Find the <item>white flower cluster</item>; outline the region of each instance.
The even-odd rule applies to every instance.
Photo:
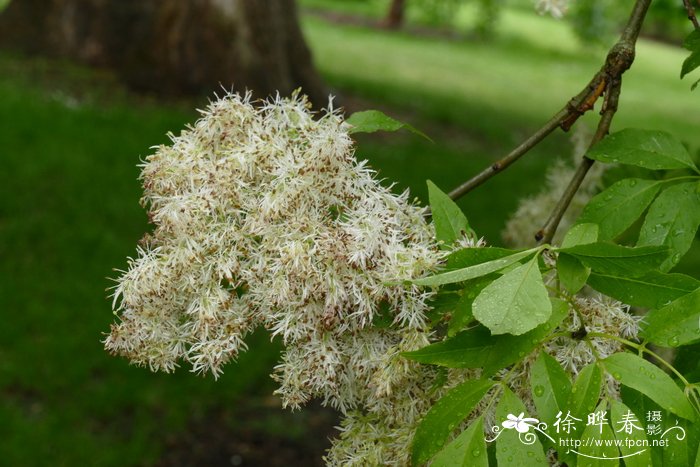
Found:
[[[563,17],[566,13],[569,7],[570,0],[537,0],[536,7],[537,11],[541,14],[545,14],[549,13],[553,17],[559,19]]]
[[[428,345],[425,313],[430,293],[405,283],[433,271],[443,257],[423,216],[424,210],[408,202],[408,193],[397,196],[374,179],[374,173],[355,159],[349,127],[333,109],[320,116],[313,114],[304,98],[277,99],[256,108],[248,96],[228,95],[207,107],[199,121],[147,158],[143,167],[144,203],[155,227],[115,286],[114,305],[119,318],[104,343],[108,350],[154,370],[172,371],[181,359],[192,364],[193,371],[220,374],[223,366],[245,348],[244,336],[261,325],[283,340],[286,349],[274,373],[284,405],[295,407],[317,397],[346,414],[341,439],[328,455],[328,463],[348,463],[348,457],[363,464],[407,463],[411,438],[417,422],[431,404],[432,369],[403,359],[399,353]],[[378,317],[391,322],[390,328],[373,326]],[[375,438],[382,439],[382,447],[375,446]]]

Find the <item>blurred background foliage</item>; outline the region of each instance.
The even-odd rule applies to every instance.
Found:
[[[334,423],[333,414],[314,405],[309,411],[293,414],[280,410],[269,375],[280,347],[262,332],[251,337],[248,351],[217,381],[182,370],[172,375],[154,374],[107,355],[99,342],[114,318],[107,297],[110,280],[134,253],[137,241],[149,227],[139,200],[138,163],[158,144],[192,120],[215,88],[193,95],[159,96],[127,90],[113,71],[83,67],[68,60],[24,55],[7,47],[0,51],[0,354],[0,465],[313,465],[318,462]],[[387,0],[300,0],[301,25],[321,78],[349,111],[376,107],[429,133],[434,145],[407,133],[370,135],[358,137],[357,157],[369,160],[382,178],[426,200],[426,178],[449,190],[518,144],[576,93],[598,67],[632,3],[613,0],[577,0],[565,20],[537,15],[529,0],[407,0],[402,28],[397,31],[380,27],[390,5]],[[633,69],[626,73],[620,109],[613,128],[635,127],[668,130],[686,143],[697,157],[700,146],[698,98],[678,76],[685,53],[678,45],[690,27],[678,2],[656,0]],[[571,159],[571,136],[558,131],[516,165],[460,202],[476,231],[498,246],[504,222],[522,197],[533,195],[541,188],[546,167],[556,159]],[[700,253],[697,240],[693,252],[677,270],[694,274],[700,269]],[[697,364],[688,364],[687,373],[697,372]],[[592,114],[579,124],[591,126]]]

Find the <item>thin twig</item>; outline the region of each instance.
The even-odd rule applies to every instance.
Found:
[[[610,86],[611,80],[618,79],[632,63],[634,56],[634,46],[639,34],[643,20],[651,0],[637,0],[627,25],[624,30],[620,39],[610,50],[603,66],[580,93],[575,96],[541,128],[507,155],[461,185],[448,194],[453,199],[457,199],[464,195],[499,173],[524,155],[558,127],[566,131],[586,112],[592,108],[598,99]]]
[[[543,228],[535,234],[535,239],[539,242],[546,243],[550,243],[563,216],[588,172],[595,161],[584,156],[576,171]],[[621,83],[618,81],[610,90],[606,97],[607,108],[603,110],[603,114],[600,120],[595,134],[591,141],[589,148],[606,136],[609,131],[610,126],[617,107],[618,98],[620,93]]]
[[[449,196],[454,200],[458,199],[502,171],[521,157],[559,127],[567,131],[579,117],[592,108],[604,88],[604,76],[601,70],[578,95],[574,96],[565,106],[537,131],[503,158],[492,164],[481,172],[450,192]]]
[[[700,24],[695,14],[695,10],[690,1],[691,0],[683,0],[683,3],[687,12],[688,16],[688,18],[692,23],[695,29],[700,29]]]
[[[595,134],[592,139],[589,148],[598,142],[608,134],[614,115],[617,110],[621,86],[622,74],[631,66],[634,59],[636,42],[639,36],[642,24],[651,0],[637,0],[628,22],[618,42],[611,50],[606,61],[607,87],[600,120]],[[538,242],[547,243],[551,242],[561,220],[594,161],[584,156],[577,170],[570,181],[566,189],[543,228],[535,234],[535,238]]]

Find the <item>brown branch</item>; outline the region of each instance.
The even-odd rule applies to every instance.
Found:
[[[455,200],[466,194],[502,171],[516,161],[543,140],[558,127],[567,132],[571,127],[584,113],[593,108],[594,104],[606,89],[611,89],[610,84],[619,80],[620,76],[630,67],[634,58],[635,44],[640,32],[642,23],[651,0],[637,0],[624,30],[619,41],[611,48],[601,69],[594,76],[585,88],[571,100],[541,128],[508,154],[450,192],[449,196]]]
[[[629,20],[619,40],[611,50],[606,61],[605,69],[607,85],[605,92],[605,98],[601,112],[601,117],[596,132],[591,141],[589,148],[605,137],[608,133],[614,116],[617,110],[621,88],[622,75],[633,63],[635,52],[635,45],[639,35],[644,18],[652,0],[637,0]],[[561,220],[594,161],[584,156],[582,161],[552,213],[542,229],[536,233],[535,238],[538,242],[547,243],[551,242]]]
[[[539,242],[546,243],[550,243],[562,218],[592,165],[595,161],[584,156],[576,171],[543,228],[535,234],[535,239]],[[599,141],[608,134],[613,117],[617,109],[618,100],[621,88],[621,81],[617,80],[606,93],[606,105],[604,109],[595,134],[591,140],[589,148]]]
[[[695,29],[700,29],[700,24],[695,14],[695,10],[690,1],[691,0],[683,0],[683,3],[688,15],[688,18],[692,23]]]

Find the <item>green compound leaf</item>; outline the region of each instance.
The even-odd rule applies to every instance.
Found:
[[[628,247],[609,243],[590,243],[592,244],[580,245],[560,249],[559,253],[565,253],[573,256],[580,260],[582,264],[590,268],[597,273],[633,277],[639,277],[657,269],[669,257],[668,247],[660,246]]]
[[[665,409],[691,421],[695,420],[695,411],[683,392],[665,372],[653,364],[634,354],[627,352],[621,352],[612,355],[603,360],[605,368],[612,376],[622,384],[638,391],[645,395]]]
[[[637,166],[653,170],[690,168],[695,170],[695,165],[690,154],[685,146],[668,133],[655,130],[625,129],[608,136],[592,147],[586,156],[592,159],[609,163],[619,163]]]
[[[643,334],[646,339],[655,344],[666,347],[676,347],[689,344],[700,340],[700,287],[694,291],[677,299],[663,308],[651,311],[644,318]]]
[[[528,467],[548,466],[543,450],[543,446],[537,437],[536,432],[533,433],[534,429],[529,429],[534,437],[534,443],[529,445],[522,442],[519,436],[521,434],[515,429],[503,429],[503,431],[498,437],[496,441],[496,457],[499,467],[510,466],[522,467],[526,461]],[[521,414],[528,418],[527,410],[522,402],[508,387],[504,387],[502,396],[496,409],[496,420],[500,423],[509,419],[509,415],[517,417]]]
[[[479,277],[501,270],[526,258],[540,251],[541,247],[531,249],[519,252],[508,256],[467,267],[435,274],[435,275],[419,279],[413,281],[414,284],[425,286],[436,286],[453,283],[461,282]]]
[[[582,440],[591,441],[583,444],[578,450],[577,463],[578,467],[611,467],[611,458],[619,457],[619,451],[614,442],[615,435],[609,424],[609,417],[607,409],[607,401],[603,401],[591,412],[604,414],[604,416],[601,424],[594,423],[586,426],[581,437]]]
[[[700,195],[697,191],[698,182],[690,182],[674,185],[664,190],[652,204],[642,226],[637,246],[654,245],[664,245],[670,247],[670,257],[659,267],[663,271],[668,271],[678,263],[682,257],[690,248],[700,225]]]
[[[490,380],[468,380],[452,389],[436,402],[424,417],[416,430],[413,441],[412,454],[412,461],[414,465],[420,465],[428,461],[440,450],[451,433],[471,412],[474,407],[495,383]]]
[[[611,274],[591,273],[587,283],[596,290],[629,305],[652,309],[662,307],[700,287],[700,281],[682,274],[666,274],[658,272],[651,272],[641,277],[635,278]]]
[[[619,447],[621,456],[625,457],[625,467],[647,467],[652,465],[652,460],[649,447],[642,447],[646,442],[645,425],[644,420],[639,420],[633,412],[624,404],[616,400],[611,400],[611,417],[612,427],[616,438],[621,444]]]
[[[450,197],[439,189],[434,183],[429,180],[427,182],[431,212],[437,240],[442,243],[441,247],[444,249],[450,248],[456,241],[466,235],[471,238],[475,237],[475,234],[469,226],[466,216]]]
[[[393,132],[404,128],[411,132],[420,136],[432,142],[432,139],[422,132],[409,124],[401,122],[390,117],[380,111],[374,110],[367,110],[353,113],[345,122],[352,126],[348,132],[349,134],[360,133],[372,133],[378,131],[386,131]]]
[[[467,429],[438,453],[431,463],[431,467],[488,467],[488,458],[486,445],[484,435],[483,416],[479,416],[476,420],[473,421]]]
[[[475,318],[491,330],[493,334],[509,334],[520,335],[547,321],[552,311],[551,303],[539,269],[538,256],[528,262],[513,269],[491,283],[474,300],[472,309]]]
[[[584,209],[577,223],[593,223],[599,225],[599,240],[612,240],[632,225],[643,213],[655,197],[663,182],[633,178],[629,178],[617,182],[591,199]]]

